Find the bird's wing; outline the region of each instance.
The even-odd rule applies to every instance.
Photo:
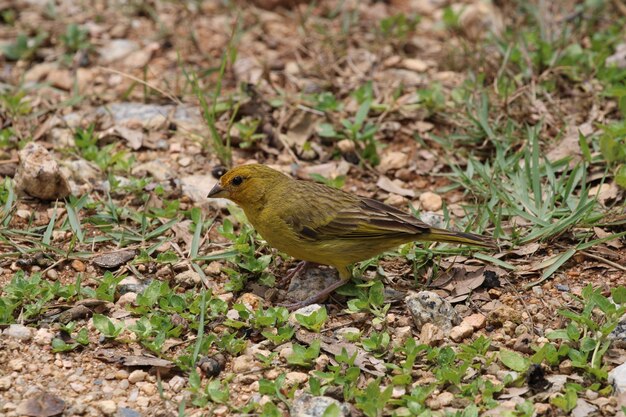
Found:
[[[344,200],[339,198],[330,204],[326,204],[313,201],[310,205],[302,208],[297,215],[298,219],[289,221],[293,229],[302,239],[311,240],[354,239],[381,238],[400,238],[428,233],[430,229],[428,225],[397,209],[374,200],[350,196]]]

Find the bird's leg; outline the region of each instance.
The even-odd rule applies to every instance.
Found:
[[[325,299],[333,292],[337,289],[344,285],[350,280],[351,276],[351,272],[348,267],[344,266],[345,267],[338,267],[339,276],[339,280],[318,293],[302,301],[294,303],[286,303],[280,304],[286,308],[290,311],[293,311],[302,308],[311,304],[319,302]]]
[[[280,305],[286,308],[290,311],[293,311],[307,306],[311,304],[319,302],[327,298],[334,291],[348,282],[349,278],[347,279],[341,279],[318,293],[302,301],[294,303],[285,303]]]
[[[306,261],[301,261],[290,272],[279,280],[278,285],[280,287],[284,287],[290,284],[291,280],[298,274],[304,271],[313,265],[313,263]]]

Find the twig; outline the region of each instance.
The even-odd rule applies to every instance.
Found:
[[[126,73],[110,68],[103,67],[101,66],[96,67],[110,73],[117,74],[132,80],[150,88],[160,93],[174,102],[180,105],[184,104],[178,99],[178,98],[163,90],[145,81],[130,74]]]
[[[626,17],[626,5],[625,5],[620,1],[622,0],[613,0],[613,2],[614,6],[618,9],[621,14]]]
[[[586,251],[580,251],[578,252],[586,256],[599,261],[622,271],[626,271],[626,267],[623,266],[617,263],[602,257],[598,255],[596,255]]]

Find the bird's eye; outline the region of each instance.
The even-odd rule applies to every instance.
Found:
[[[232,184],[236,186],[240,185],[243,181],[243,178],[241,176],[237,176],[232,179]]]

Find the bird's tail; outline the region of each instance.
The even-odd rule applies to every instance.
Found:
[[[492,238],[470,233],[450,231],[448,230],[436,228],[430,228],[428,233],[420,236],[420,240],[426,241],[465,244],[495,249],[498,247],[496,243]]]

